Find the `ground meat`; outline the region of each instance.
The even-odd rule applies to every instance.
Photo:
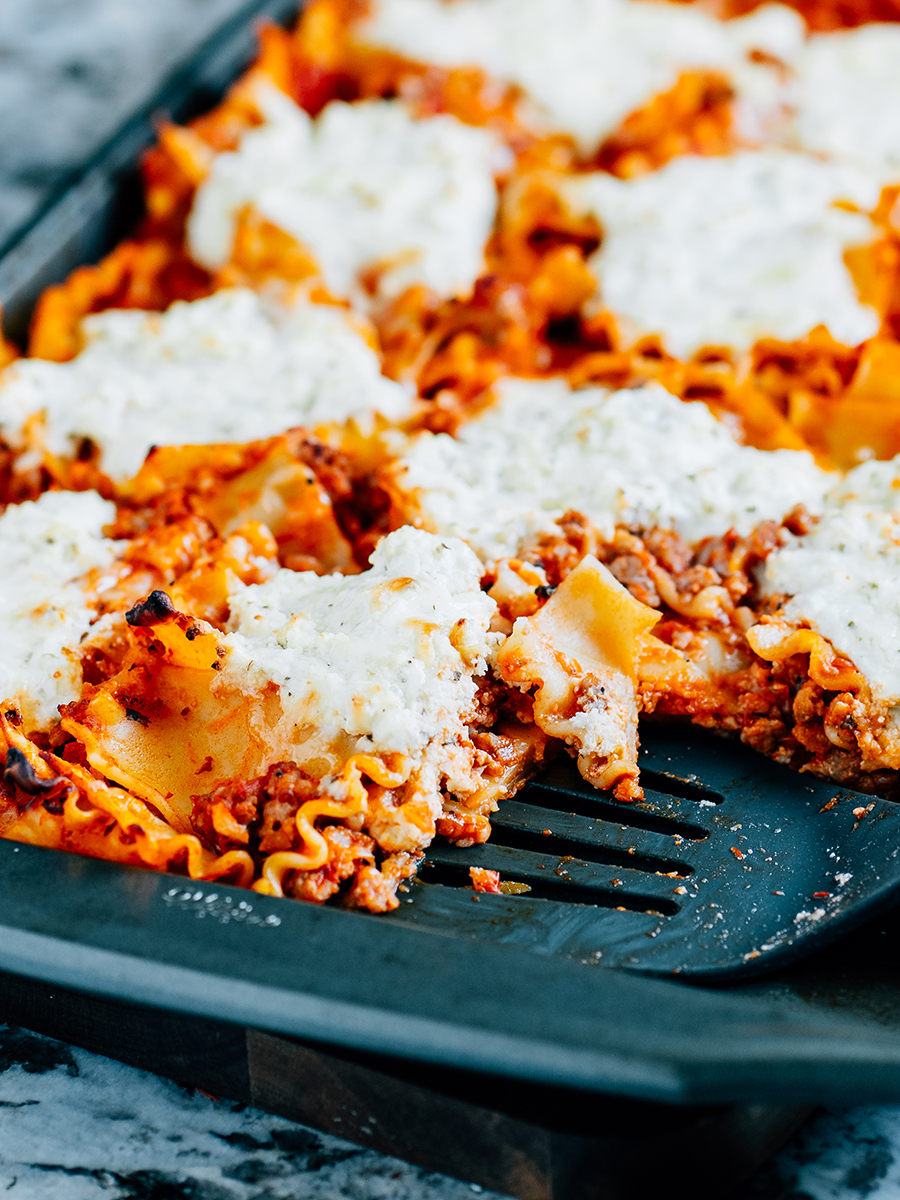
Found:
[[[401,851],[386,858],[380,868],[373,866],[362,866],[347,896],[348,902],[354,906],[365,908],[373,912],[384,912],[391,911],[400,905],[396,893],[401,882],[415,874],[423,858],[423,854]]]
[[[339,825],[326,826],[322,831],[329,848],[329,857],[325,866],[313,871],[297,872],[288,890],[291,895],[298,899],[322,903],[335,894],[343,882],[355,874],[361,863],[373,864],[375,859],[375,843],[371,837]],[[271,805],[280,801],[269,801]]]
[[[448,840],[465,848],[486,842],[490,836],[491,828],[488,817],[478,814],[459,805],[445,803],[444,811],[436,823],[437,833]]]
[[[656,527],[644,534],[642,539],[646,548],[663,568],[675,576],[689,567],[692,557],[692,549],[675,531]]]
[[[742,537],[732,530],[721,537],[706,539],[698,548],[695,560],[714,569],[735,601],[752,594],[755,570],[778,546],[782,539],[779,525],[773,521],[764,521],[754,528],[748,536]]]
[[[749,722],[742,730],[742,740],[756,750],[767,755],[774,755],[788,733],[788,729],[784,722],[778,718],[763,717]]]
[[[380,485],[375,474],[360,474],[346,455],[302,430],[290,433],[292,452],[313,471],[318,481],[330,499],[336,520],[341,531],[353,548],[356,561],[361,568],[367,567],[370,555],[379,541],[390,529],[391,500],[388,494]],[[299,569],[297,563],[292,563],[293,569]]]
[[[234,781],[222,785],[210,793],[193,797],[192,825],[200,838],[210,848],[221,854],[240,845],[235,839],[219,832],[214,825],[214,809],[223,804],[235,822],[247,830],[249,848],[265,854],[277,849],[291,849],[295,834],[293,817],[300,805],[319,794],[320,784],[293,763],[279,762],[270,767],[265,775],[252,780]]]
[[[299,805],[298,799],[282,796],[277,796],[267,800],[262,806],[262,819],[259,829],[259,850],[266,854],[291,848],[295,834],[294,818]]]
[[[535,546],[521,556],[524,560],[544,566],[549,586],[557,587],[587,554],[597,554],[600,547],[600,540],[596,531],[587,517],[570,509],[556,523],[560,530],[559,534],[541,534]]]
[[[608,563],[609,569],[616,579],[629,589],[632,595],[642,603],[655,608],[660,606],[660,598],[653,580],[641,558],[632,554],[618,555]]]

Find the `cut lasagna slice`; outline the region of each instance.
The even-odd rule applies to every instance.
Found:
[[[301,517],[306,548],[334,559],[333,520],[315,479],[289,452],[288,438],[237,448],[230,461],[222,446],[160,450],[151,460],[153,478],[143,478],[145,488],[164,483],[165,471],[197,474],[194,495],[182,486],[162,490],[143,505],[118,509],[95,493],[45,492],[38,501],[9,506],[0,519],[0,541],[8,568],[2,588],[4,650],[0,660],[0,743],[5,761],[0,786],[0,836],[141,865],[185,871],[194,878],[228,878],[248,886],[258,872],[255,860],[242,848],[220,853],[202,842],[163,794],[154,805],[89,766],[85,744],[66,731],[59,714],[83,702],[85,693],[121,671],[131,649],[124,611],[172,613],[165,585],[192,616],[182,618],[192,630],[198,618],[221,622],[227,617],[229,591],[270,578],[278,569],[277,553],[285,551],[263,523],[246,518],[255,504],[288,521]],[[203,502],[220,524],[222,537],[192,501]],[[142,721],[143,711],[126,704],[125,721]],[[322,568],[322,562],[305,554],[304,565]],[[243,520],[229,522],[236,501]],[[139,602],[148,592],[157,599],[149,607]]]
[[[343,308],[305,301],[270,302],[246,289],[231,289],[191,303],[176,302],[163,314],[114,309],[83,320],[85,347],[71,362],[57,363],[34,358],[17,360],[0,376],[0,431],[17,456],[13,470],[20,475],[42,469],[65,484],[91,466],[118,486],[135,476],[153,446],[249,442],[279,435],[291,427],[339,424],[351,418],[371,427],[376,413],[398,421],[409,415],[413,400],[406,388],[380,374],[380,362],[361,325]]]
[[[254,95],[264,121],[245,133],[237,150],[217,155],[197,192],[188,223],[188,246],[195,260],[212,271],[222,269],[231,258],[241,213],[249,209],[291,236],[312,255],[330,292],[366,305],[371,295],[391,297],[414,285],[423,285],[440,298],[468,294],[484,267],[484,248],[494,222],[497,198],[494,175],[504,160],[494,136],[446,114],[415,120],[400,101],[331,102],[315,120],[272,84],[258,83]]]
[[[627,799],[637,794],[637,713],[643,708],[712,719],[734,707],[725,680],[752,660],[743,630],[756,619],[747,602],[753,592],[752,569],[778,540],[771,530],[760,541],[754,531],[798,506],[818,513],[831,478],[804,451],[765,452],[739,445],[703,404],[683,404],[656,385],[611,393],[595,388],[573,393],[561,381],[507,380],[498,386],[498,401],[459,429],[457,436],[421,433],[389,473],[399,520],[411,519],[438,532],[463,537],[481,554],[512,637],[496,657],[502,678],[534,695],[534,719],[546,734],[567,741],[587,778]]]
[[[827,497],[823,518],[798,537],[791,537],[768,557],[761,582],[766,614],[747,633],[749,644],[771,668],[770,697],[782,691],[781,703],[765,714],[771,724],[771,751],[812,771],[868,791],[888,790],[896,793],[896,778],[886,775],[900,770],[900,614],[897,589],[900,566],[900,459],[857,466]]]
[[[243,864],[259,875],[258,889],[323,900],[348,881],[351,901],[376,910],[393,907],[398,883],[413,871],[436,831],[469,843],[486,839],[496,800],[514,792],[544,754],[547,737],[530,722],[529,700],[495,682],[488,665],[504,637],[489,630],[497,604],[481,591],[479,560],[463,543],[407,527],[383,539],[367,572],[350,578],[280,570],[264,583],[248,586],[234,580],[228,633],[178,611],[162,590],[130,610],[117,629],[116,674],[85,688],[81,699],[65,709],[62,725],[96,773],[139,798],[183,836],[199,835],[208,854]]]

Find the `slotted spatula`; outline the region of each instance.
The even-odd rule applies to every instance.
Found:
[[[854,927],[900,894],[900,805],[838,787],[783,768],[737,743],[695,729],[672,726],[642,727],[643,804],[623,804],[586,786],[568,760],[559,760],[494,815],[490,842],[467,849],[437,843],[428,851],[428,861],[392,920],[433,929],[453,927],[454,932],[645,973],[702,976],[734,976],[773,966],[808,952]],[[469,866],[498,870],[502,881],[528,885],[522,894],[479,894],[471,890]]]

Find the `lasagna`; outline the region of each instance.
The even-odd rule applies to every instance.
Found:
[[[370,424],[378,414],[396,422],[407,417],[414,401],[407,388],[381,375],[379,357],[367,338],[367,328],[344,308],[312,302],[301,296],[266,299],[245,288],[230,288],[192,302],[177,302],[161,315],[134,310],[111,310],[88,317],[80,328],[84,347],[72,361],[58,364],[31,357],[14,363],[0,380],[0,432],[16,456],[14,468],[19,473],[40,463],[60,475],[73,460],[94,461],[99,473],[121,486],[137,474],[152,446],[253,442],[301,425],[310,428],[352,420]]]
[[[416,120],[402,102],[374,99],[354,104],[332,101],[315,120],[270,84],[259,82],[253,96],[263,122],[245,133],[237,149],[214,158],[195,198],[186,230],[191,257],[212,271],[224,267],[231,258],[240,213],[249,208],[296,239],[309,253],[330,293],[365,298],[364,281],[377,295],[394,295],[420,283],[442,296],[466,294],[484,269],[484,246],[492,226],[496,201],[494,171],[504,163],[495,140],[487,130],[473,128],[446,113]]]
[[[469,846],[489,838],[491,814],[554,754],[571,755],[585,780],[625,804],[642,796],[637,754],[642,721],[698,722],[797,768],[877,794],[895,794],[900,776],[900,617],[895,603],[900,479],[900,137],[893,68],[899,28],[866,20],[838,29],[811,0],[734,15],[660,1],[312,0],[294,30],[264,28],[259,59],[216,109],[185,127],[166,125],[145,161],[146,219],[133,236],[41,297],[26,357],[5,346],[0,384],[2,597],[0,833],[11,838],[312,901],[392,910],[435,836]]]

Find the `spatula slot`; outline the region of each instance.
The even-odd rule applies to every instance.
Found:
[[[653,913],[663,916],[673,916],[679,912],[679,905],[667,897],[643,895],[596,887],[590,887],[554,880],[552,875],[545,879],[536,879],[532,873],[520,872],[520,878],[504,875],[503,882],[525,884],[529,890],[518,896],[514,893],[504,894],[502,898],[506,901],[527,897],[548,900],[567,905],[615,909],[628,912]],[[430,858],[421,867],[418,878],[421,883],[462,889],[473,887],[467,864]]]
[[[641,782],[645,789],[651,789],[675,797],[701,803],[718,805],[724,801],[724,795],[696,781],[683,778],[673,774],[642,768],[641,773]]]
[[[680,878],[693,875],[693,868],[684,862],[633,852],[627,847],[621,848],[587,843],[583,841],[551,834],[545,835],[537,831],[494,823],[491,841],[495,845],[534,852],[549,857],[570,857],[583,861],[606,866],[623,866],[634,870],[657,874],[677,873]]]
[[[609,822],[621,827],[630,827],[700,842],[708,837],[708,830],[692,822],[665,814],[652,804],[624,804],[607,799],[602,792],[590,794],[548,787],[539,783],[531,785],[521,798],[527,802],[568,815]]]
[[[653,792],[645,789],[646,801],[638,803],[623,803],[611,799],[608,793],[599,792],[588,785],[573,771],[554,771],[529,784],[514,802],[505,802],[494,819],[495,823],[504,824],[508,813],[525,805],[534,806],[537,812],[549,810],[573,818],[587,818],[593,827],[600,821],[694,841],[704,841],[709,835],[708,829],[688,819],[696,810],[683,813],[678,798],[668,799],[667,794]]]

